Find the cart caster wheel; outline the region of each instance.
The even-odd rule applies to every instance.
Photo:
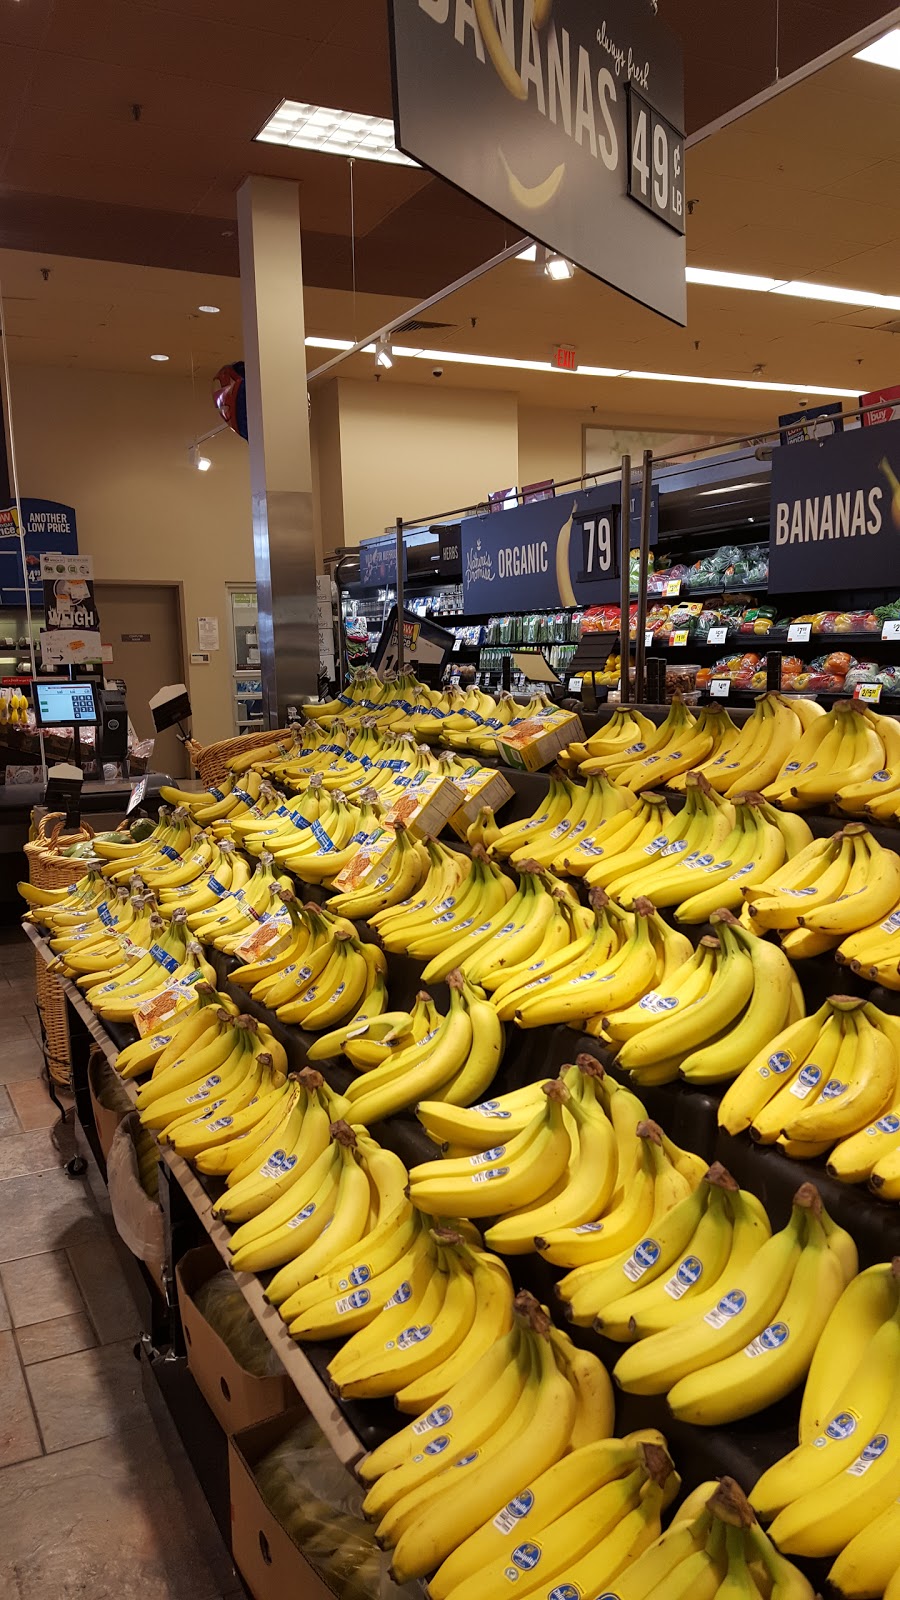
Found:
[[[83,1176],[87,1169],[87,1162],[83,1157],[78,1156],[73,1158],[65,1164],[65,1171],[68,1176],[72,1178]]]

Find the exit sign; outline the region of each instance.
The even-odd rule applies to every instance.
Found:
[[[561,370],[574,372],[577,368],[576,353],[576,347],[569,345],[557,345],[554,350],[553,357],[553,365]]]

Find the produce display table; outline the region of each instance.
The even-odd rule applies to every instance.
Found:
[[[762,1200],[775,1231],[787,1224],[794,1192],[807,1180],[815,1183],[832,1218],[855,1237],[862,1269],[896,1255],[900,1239],[897,1206],[882,1203],[862,1188],[840,1184],[826,1173],[824,1159],[804,1164],[790,1159],[776,1146],[756,1147],[745,1134],[735,1138],[718,1129],[718,1106],[726,1085],[697,1086],[677,1081],[637,1091],[648,1112],[674,1141],[710,1162],[721,1161],[740,1185]],[[707,1479],[729,1474],[748,1492],[762,1472],[796,1444],[800,1390],[781,1403],[727,1428],[702,1428],[672,1419],[664,1398],[617,1394],[616,1431],[621,1435],[639,1427],[656,1426],[666,1435],[686,1493]],[[389,1401],[338,1401],[332,1394],[326,1371],[337,1344],[298,1345],[265,1295],[265,1278],[242,1272],[234,1275],[242,1296],[339,1461],[351,1470],[361,1457],[404,1423]],[[145,1350],[151,1365],[183,1362],[184,1347],[175,1292],[175,1269],[182,1256],[199,1242],[210,1242],[228,1266],[230,1230],[212,1214],[223,1184],[198,1174],[169,1145],[159,1146],[160,1192],[165,1238],[164,1297],[148,1278],[148,1331]],[[550,1077],[584,1051],[600,1059],[614,1077],[628,1084],[601,1042],[563,1024],[529,1030],[508,1026],[506,1052],[490,1091],[493,1096]],[[87,1081],[87,1059],[92,1044],[98,1045],[113,1068],[120,1049],[136,1037],[133,1029],[101,1023],[74,982],[62,980],[72,1030],[73,1081],[78,1119],[103,1172]],[[159,1367],[158,1391],[186,1444],[193,1440],[192,1463],[227,1538],[227,1510],[221,1502],[221,1450],[202,1441],[189,1413],[199,1397],[190,1386]],[[900,1013],[900,994],[874,988],[827,954],[795,964],[809,1010],[834,993],[864,994],[894,1014]],[[239,962],[210,949],[205,954],[215,969],[217,985],[244,1011],[265,1022],[286,1048],[290,1069],[303,1068],[313,1036],[281,1022],[231,980]],[[373,1136],[411,1167],[435,1157],[435,1148],[412,1113],[403,1113],[373,1126]],[[562,1324],[562,1309],[553,1292],[561,1272],[535,1255],[507,1258],[516,1288],[532,1290]],[[423,962],[389,952],[387,978],[391,1009],[408,1009],[422,985]],[[547,775],[507,772],[515,794],[503,813],[503,822],[523,819],[536,811],[549,788]],[[589,1329],[571,1328],[572,1338],[613,1366],[623,1348]],[[340,1094],[354,1074],[340,1059],[316,1063],[331,1088]],[[815,833],[830,834],[847,819],[823,815],[807,817]],[[37,928],[27,923],[24,930],[48,965],[54,956]],[[804,1566],[810,1579],[823,1588],[828,1564]],[[900,827],[871,830],[886,845],[897,845]],[[323,891],[298,882],[297,894],[305,900],[324,898]],[[439,1010],[447,1010],[446,985],[430,986]],[[363,940],[375,937],[367,925],[357,924]],[[135,1085],[123,1083],[130,1101],[136,1101]],[[668,795],[675,810],[684,797]]]

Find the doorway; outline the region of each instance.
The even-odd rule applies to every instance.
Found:
[[[172,585],[135,584],[96,582],[95,590],[103,642],[112,646],[112,660],[103,667],[106,676],[120,678],[126,683],[128,713],[139,739],[155,737],[149,701],[163,685],[185,682],[178,586]],[[190,764],[175,729],[156,735],[151,769],[181,778],[190,774]]]

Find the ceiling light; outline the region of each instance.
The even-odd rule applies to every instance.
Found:
[[[855,59],[895,69],[900,70],[900,29],[895,28],[855,54]]]
[[[544,263],[544,273],[554,281],[564,281],[574,277],[575,268],[571,261],[560,254],[548,251]]]
[[[536,262],[537,258],[537,245],[534,242],[516,256],[516,259],[521,261]]]
[[[686,282],[700,285],[791,296],[837,304],[894,311],[900,310],[900,297],[844,287],[820,284],[799,280],[789,280],[693,267],[686,267]]]
[[[285,99],[279,106],[256,136],[257,141],[291,146],[297,148],[414,167],[419,166],[396,148],[393,122],[388,119],[311,105]]]
[[[210,458],[201,453],[199,444],[194,444],[190,449],[190,453],[192,465],[199,471],[204,473],[209,471],[213,464]]]
[[[729,484],[719,487],[701,491],[701,497],[711,496],[734,493],[744,489],[754,488],[758,486],[758,480],[751,480],[735,484]]]
[[[655,373],[579,364],[576,374],[566,373],[565,377],[628,378],[636,380],[714,386],[732,389],[800,395],[858,399],[858,390],[829,386],[668,373]],[[527,371],[560,375],[561,370],[547,361],[511,358],[477,353],[407,347],[391,345],[392,359],[414,359],[435,363],[469,365],[502,370]],[[305,341],[306,347],[338,352],[353,350],[353,341],[320,336],[308,336]],[[372,355],[377,353],[376,343],[368,343],[359,354]]]
[[[380,367],[388,369],[392,368],[393,364],[393,354],[391,345],[386,337],[382,337],[378,342],[376,348],[376,364]]]
[[[197,308],[200,313],[211,314],[219,314],[220,308],[214,305],[201,305]]]
[[[151,354],[150,359],[155,362],[167,362],[169,359],[169,355],[157,353],[158,354]]]

